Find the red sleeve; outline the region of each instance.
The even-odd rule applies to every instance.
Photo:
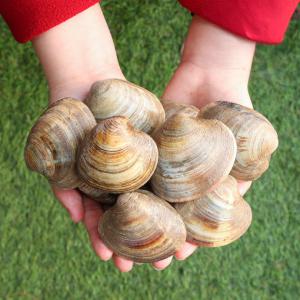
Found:
[[[290,19],[300,0],[179,0],[181,4],[192,12],[217,25],[231,32],[251,40],[264,43],[274,44],[282,42],[286,30]]]
[[[15,38],[18,42],[26,42],[38,35],[63,22],[93,5],[99,2],[99,0],[53,0],[49,1],[45,0],[0,0],[0,13],[3,17],[10,28]]]

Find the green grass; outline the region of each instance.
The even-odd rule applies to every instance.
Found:
[[[300,291],[300,243],[299,239],[300,213],[300,50],[300,21],[292,21],[284,43],[277,47],[258,46],[253,69],[250,88],[255,107],[269,118],[279,132],[280,146],[272,161],[269,171],[256,183],[246,198],[253,209],[253,222],[251,228],[243,238],[229,246],[215,249],[201,249],[185,262],[174,261],[171,267],[162,272],[157,272],[147,265],[136,266],[130,274],[120,274],[110,262],[104,263],[97,258],[90,247],[86,233],[82,225],[74,225],[50,192],[49,186],[43,178],[26,170],[23,158],[23,148],[28,131],[47,103],[47,88],[41,69],[30,45],[18,45],[10,35],[6,26],[2,20],[0,26],[0,147],[0,299],[179,299],[298,299]],[[103,6],[115,40],[121,64],[128,79],[149,89],[160,95],[179,61],[179,51],[191,16],[173,0],[161,1],[119,1],[104,1]]]

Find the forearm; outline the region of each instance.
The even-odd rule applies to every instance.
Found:
[[[252,106],[248,92],[248,84],[255,48],[255,42],[244,39],[220,28],[209,22],[204,20],[197,16],[194,16],[185,42],[180,64],[169,84],[163,96],[164,99],[188,103],[198,106],[202,106],[209,102],[220,100],[225,100],[239,103],[248,106]]]
[[[248,81],[255,49],[255,42],[237,36],[219,27],[196,16],[195,15],[190,27],[182,57],[182,63],[189,62],[200,68],[204,71],[208,71],[211,73],[224,71],[227,75],[225,76],[238,74],[238,76],[243,83]]]
[[[104,17],[99,5],[97,4],[68,20],[51,29],[37,37],[33,41],[33,46],[42,65],[48,82],[50,93],[50,101],[54,101],[62,97],[71,96],[83,99],[94,80],[108,78],[122,78],[123,76],[119,66],[112,38]]]

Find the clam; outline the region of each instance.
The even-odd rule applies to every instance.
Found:
[[[175,208],[181,216],[186,226],[187,232],[187,240],[201,246],[210,247],[216,247],[228,244],[240,238],[247,230],[251,224],[252,216],[251,209],[247,202],[240,196],[236,180],[233,177],[229,176],[215,190],[196,200],[184,203],[176,203]]]
[[[120,193],[133,191],[139,188],[149,180],[153,173],[156,167],[158,158],[158,152],[157,147],[153,139],[146,134],[132,127],[128,119],[124,117],[112,117],[97,124],[90,133],[82,144],[78,153],[77,167],[78,173],[83,182],[94,188],[102,190],[106,192]]]
[[[94,117],[86,105],[78,100],[70,98],[64,98],[54,103],[42,114],[33,127],[30,132],[27,141],[24,154],[26,163],[28,168],[45,176],[52,184],[62,188],[75,188],[79,185],[80,181],[76,173],[75,163],[78,144],[82,141],[87,133],[95,126],[96,122]]]
[[[156,133],[155,138],[158,147],[159,155],[158,165],[151,180],[151,185],[154,193],[158,196],[170,202],[182,202],[194,200],[202,196],[222,182],[232,169],[236,154],[236,143],[232,133],[221,121],[200,119],[184,113],[177,113],[168,118],[160,130]]]
[[[231,175],[240,180],[255,180],[261,176],[268,168],[271,155],[278,147],[278,137],[276,132],[271,123],[261,114],[254,110],[235,103],[221,101],[209,104],[200,110],[199,117],[207,119],[215,119],[220,121],[230,128],[236,138],[237,146],[237,156],[232,170]]]
[[[118,255],[132,260],[136,262],[153,262],[161,260],[174,254],[184,243],[186,239],[186,231],[184,223],[176,211],[171,205],[147,191],[138,191],[119,195],[116,204],[111,208],[105,212],[99,224],[99,234],[106,245]]]
[[[164,101],[163,106],[165,110],[166,119],[170,118],[171,117],[176,114],[184,114],[192,117],[196,117],[198,115],[199,111],[200,110],[196,107],[192,105],[182,104],[174,102],[165,102]]]
[[[83,194],[92,199],[102,204],[107,204],[111,205],[115,203],[116,201],[116,195],[108,193],[102,190],[95,188],[92,187],[83,182],[81,182],[78,187],[78,188]]]
[[[128,118],[134,127],[144,132],[151,134],[155,129],[160,127],[163,123],[165,118],[164,110],[158,98],[149,91],[130,82],[118,79],[109,79],[95,82],[92,86],[89,94],[85,102],[93,113],[98,122],[115,116],[123,116]]]

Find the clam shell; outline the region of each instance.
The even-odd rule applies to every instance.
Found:
[[[158,98],[149,91],[130,82],[118,79],[107,79],[109,80],[98,81],[93,84],[86,100],[86,103],[94,115],[98,122],[115,116],[122,116],[127,117],[135,128],[147,133],[151,134],[154,130],[162,125],[165,119],[165,115],[164,110]]]
[[[221,182],[229,173],[233,165],[236,154],[236,143],[232,133],[222,122],[215,120],[203,120],[184,114],[176,114],[167,119],[167,120],[155,137],[159,152],[159,158],[157,168],[151,180],[151,185],[154,193],[160,197],[170,202],[182,202],[194,200],[205,194]]]
[[[24,156],[28,168],[45,176],[52,184],[62,188],[75,188],[79,185],[80,181],[76,173],[75,165],[76,153],[78,145],[84,138],[91,129],[95,126],[96,122],[94,117],[86,105],[80,101],[70,98],[64,98],[54,103],[42,114],[33,127],[30,132],[26,143]]]
[[[229,176],[215,190],[196,200],[184,203],[178,203],[174,206],[183,219],[187,230],[187,240],[201,246],[208,247],[216,247],[226,245],[240,238],[247,230],[251,224],[252,216],[251,209],[247,202],[239,195],[237,183],[233,177]]]
[[[102,190],[95,188],[92,187],[88,185],[83,182],[82,181],[78,187],[79,190],[88,197],[102,204],[107,204],[111,205],[115,203],[116,201],[117,196],[113,194],[108,193]]]
[[[168,119],[176,114],[184,114],[188,116],[195,117],[198,115],[199,111],[199,109],[193,105],[181,104],[174,102],[164,102],[163,105],[163,107],[165,111],[166,119]]]
[[[123,194],[119,196],[117,202],[112,208],[105,212],[99,224],[99,234],[106,245],[118,255],[132,260],[136,262],[153,262],[161,260],[174,254],[184,243],[186,239],[186,231],[184,223],[176,211],[171,205],[147,191],[139,191]]]
[[[245,181],[258,179],[268,168],[271,155],[278,147],[278,138],[277,133],[270,122],[261,114],[254,110],[235,103],[226,102],[222,101],[218,101],[207,105],[200,110],[199,117],[207,119],[216,119],[222,122],[231,129],[236,139],[237,145],[237,154],[235,163],[231,172],[231,175],[240,180],[245,180]]]
[[[133,128],[126,117],[114,117],[98,123],[85,140],[80,148],[77,165],[78,173],[81,179],[90,186],[107,192],[120,193],[133,191],[139,188],[149,180],[153,173],[156,167],[158,158],[158,152],[157,147],[153,139],[146,134]]]

